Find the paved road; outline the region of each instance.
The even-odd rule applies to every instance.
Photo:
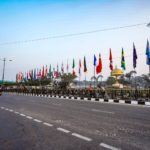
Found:
[[[115,150],[120,149],[124,149],[135,150],[133,149],[149,150],[150,146],[150,107],[116,104],[80,101],[78,100],[67,100],[52,98],[46,98],[26,96],[19,96],[13,95],[5,94],[0,97],[0,149],[9,150],[7,149],[16,150],[32,149],[41,150],[89,150],[110,149]]]

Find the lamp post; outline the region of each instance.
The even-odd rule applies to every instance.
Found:
[[[5,77],[5,66],[6,58],[2,58],[4,59],[0,59],[2,62],[3,60],[3,69],[2,80],[2,84],[3,84]],[[11,61],[13,60],[9,60],[7,61]]]

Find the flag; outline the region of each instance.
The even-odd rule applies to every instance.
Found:
[[[99,63],[96,68],[96,73],[98,74],[102,72],[102,61],[100,53],[99,55]]]
[[[34,69],[34,80],[36,80],[36,69]]]
[[[146,60],[146,64],[149,65],[150,65],[150,52],[149,41],[147,39],[146,52],[146,58],[147,56]]]
[[[43,65],[42,71],[41,78],[44,79],[44,75],[45,75],[44,71],[44,67]]]
[[[73,58],[72,70],[73,68],[72,75],[75,76],[75,69],[74,71],[75,67],[75,60]]]
[[[121,68],[124,70],[126,70],[125,59],[124,55],[124,51],[122,47],[121,60]]]
[[[79,76],[81,76],[81,60],[79,60]]]
[[[109,65],[111,72],[113,69],[113,65],[112,56],[111,47],[110,49],[110,56],[109,54],[110,65]]]
[[[33,79],[33,70],[30,70],[29,73],[29,78],[32,79]]]
[[[45,75],[46,79],[48,76],[48,69],[46,64]]]
[[[84,55],[84,57],[84,70],[85,74],[87,72],[86,59]]]
[[[61,70],[63,76],[64,73],[64,66],[62,61]]]
[[[57,71],[59,74],[59,67],[57,63]]]
[[[68,75],[69,69],[68,60],[67,59],[67,64],[66,69]]]
[[[93,65],[96,66],[96,62],[97,60],[95,54],[94,55],[94,60]]]
[[[49,71],[49,77],[52,78],[53,74],[51,69],[51,65],[50,64]]]
[[[135,70],[137,63],[137,54],[136,49],[134,43],[133,44],[133,67]]]

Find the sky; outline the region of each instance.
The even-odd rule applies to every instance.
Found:
[[[79,59],[83,61],[84,55],[86,58],[88,72],[86,74],[87,79],[90,80],[94,73],[93,61],[94,53],[98,57],[99,53],[101,53],[103,67],[102,74],[105,80],[110,75],[109,62],[109,49],[112,48],[113,61],[113,65],[120,68],[121,51],[122,47],[124,48],[126,65],[126,73],[133,70],[132,54],[133,52],[133,43],[134,41],[138,56],[136,71],[138,75],[147,74],[149,70],[146,64],[146,59],[145,52],[147,39],[150,39],[150,29],[145,25],[129,28],[99,32],[89,34],[74,36],[59,38],[54,38],[36,41],[37,42],[23,42],[12,44],[9,42],[30,40],[44,38],[54,36],[98,30],[109,28],[150,22],[150,0],[74,0],[0,0],[0,59],[6,58],[5,80],[11,80],[15,81],[16,73],[21,72],[26,72],[31,69],[38,68],[42,68],[42,66],[51,65],[56,68],[58,63],[60,69],[62,62],[66,68],[67,61],[68,59],[70,72],[72,72],[72,65],[73,57],[75,60],[75,69],[78,76],[78,69]],[[2,77],[3,61],[0,61],[0,77]],[[85,75],[82,68],[82,79],[84,79]],[[14,60],[9,63],[8,59]],[[7,42],[9,44],[2,44]]]

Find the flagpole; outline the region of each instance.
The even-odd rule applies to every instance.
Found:
[[[95,88],[95,77],[96,79],[95,74],[95,64],[94,67],[94,90]]]
[[[85,89],[86,87],[86,72],[85,74]]]

